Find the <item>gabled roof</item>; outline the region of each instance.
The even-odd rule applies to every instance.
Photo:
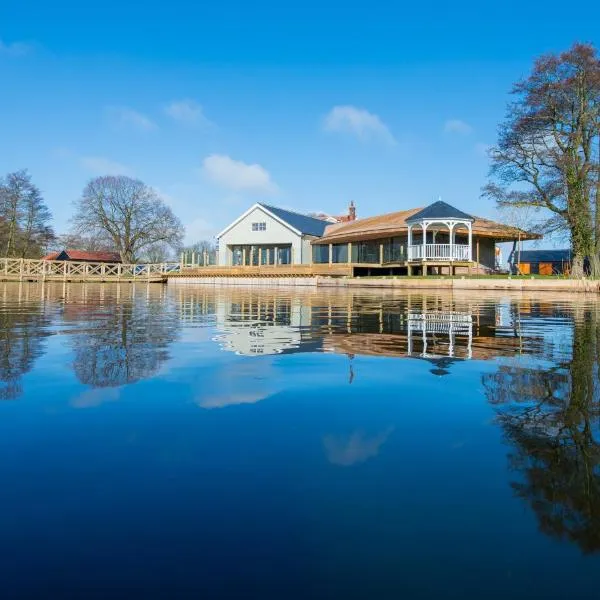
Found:
[[[321,237],[330,223],[317,218],[284,209],[263,203],[256,203],[224,229],[216,235],[217,240],[240,222],[254,210],[258,208],[271,217],[291,230],[298,235],[309,235],[317,237]]]
[[[303,234],[321,237],[324,233],[326,228],[329,223],[321,219],[262,203],[258,204],[298,231]]]
[[[121,259],[120,254],[112,252],[98,251],[86,251],[74,249],[68,249],[61,251],[51,253],[43,257],[43,260],[63,260],[82,261],[120,263]]]
[[[472,216],[440,200],[431,204],[415,214],[406,221],[409,222],[433,219],[449,219],[468,220],[472,221],[474,220]]]
[[[524,250],[519,253],[515,251],[514,256],[515,260],[519,259],[521,263],[555,262],[569,262],[571,259],[571,251],[568,249],[534,249],[532,250]]]
[[[69,249],[65,251],[70,260],[92,261],[103,262],[121,262],[121,257],[119,253],[102,251],[86,251],[73,249]]]

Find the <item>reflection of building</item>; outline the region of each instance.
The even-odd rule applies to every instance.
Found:
[[[226,349],[244,355],[257,355],[276,354],[297,351],[303,342],[312,341],[308,339],[303,340],[303,329],[310,327],[310,309],[297,303],[292,303],[290,298],[279,298],[263,299],[250,297],[245,299],[218,302],[216,306],[216,325],[219,332],[215,339]],[[304,346],[303,351],[308,350]]]
[[[472,358],[472,344],[473,328],[472,315],[464,313],[444,312],[431,312],[429,313],[408,313],[408,354],[413,356],[413,348],[415,344],[415,337],[421,344],[420,356],[428,358],[434,358],[438,356],[428,353],[428,335],[433,334],[443,335],[448,337],[447,357],[455,356],[456,337],[466,338],[466,358]]]
[[[215,338],[224,349],[246,355],[258,355],[295,352],[328,351],[353,356],[361,355],[422,358],[445,372],[452,362],[473,358],[483,360],[526,350],[521,341],[522,329],[512,316],[511,301],[483,304],[467,296],[431,293],[401,293],[365,294],[348,291],[322,290],[290,290],[285,293],[267,288],[178,288],[182,318],[214,326],[218,332]]]

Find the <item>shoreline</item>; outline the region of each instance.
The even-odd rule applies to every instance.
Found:
[[[394,289],[451,290],[489,290],[512,291],[540,291],[600,294],[600,280],[542,279],[488,279],[484,278],[424,279],[412,278],[382,279],[311,277],[179,277],[167,279],[169,285],[205,285],[285,287],[347,288]]]

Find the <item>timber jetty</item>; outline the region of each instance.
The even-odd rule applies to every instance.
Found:
[[[180,263],[138,264],[108,263],[96,262],[60,261],[34,259],[0,258],[0,281],[27,281],[31,282],[46,281],[85,282],[132,282],[165,283],[169,273],[180,269]]]

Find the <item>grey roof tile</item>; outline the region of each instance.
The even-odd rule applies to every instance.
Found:
[[[315,236],[319,237],[323,236],[326,228],[330,223],[323,220],[287,210],[263,203],[258,203],[263,207],[291,226],[299,231],[303,234]]]
[[[475,220],[472,216],[442,201],[437,201],[411,216],[406,222],[420,221],[426,219],[448,219]]]

